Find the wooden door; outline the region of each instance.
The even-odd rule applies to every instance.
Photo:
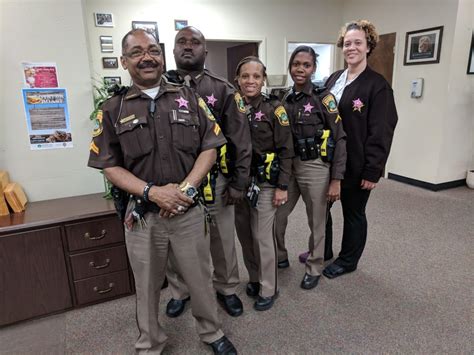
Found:
[[[374,70],[379,73],[392,85],[393,72],[394,58],[394,50],[396,37],[396,33],[391,33],[387,34],[380,35],[380,39],[375,49],[368,58],[368,65]]]
[[[0,237],[0,326],[22,320],[66,309],[72,307],[72,303],[67,274],[60,227],[53,227],[44,229],[7,235]]]
[[[241,59],[248,56],[258,56],[258,43],[247,43],[245,44],[227,48],[227,78],[229,82],[234,83],[235,73],[236,68]]]

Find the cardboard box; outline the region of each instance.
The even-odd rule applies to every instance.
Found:
[[[18,183],[9,183],[4,190],[4,195],[8,203],[14,212],[16,213],[24,211],[27,201],[26,195],[21,187]]]
[[[9,176],[8,172],[0,170],[0,192],[4,191],[4,190],[9,183],[10,183]]]

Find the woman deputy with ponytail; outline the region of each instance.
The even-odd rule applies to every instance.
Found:
[[[252,147],[252,154],[251,179],[248,191],[247,198],[237,205],[235,209],[235,222],[237,234],[243,250],[244,262],[249,274],[249,282],[246,289],[247,295],[257,298],[253,307],[259,311],[269,310],[273,305],[278,293],[277,274],[276,245],[273,234],[273,225],[277,207],[285,204],[288,198],[287,189],[291,171],[291,165],[294,154],[292,138],[288,117],[285,110],[276,97],[269,97],[261,92],[266,78],[266,69],[262,62],[256,57],[246,57],[239,62],[236,71],[236,82],[245,102],[248,121],[250,127]]]

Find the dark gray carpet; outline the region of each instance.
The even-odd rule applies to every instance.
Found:
[[[243,354],[474,354],[473,329],[473,281],[474,191],[464,187],[438,192],[432,192],[384,179],[372,194],[368,207],[369,233],[367,246],[357,271],[334,280],[323,279],[315,290],[306,291],[298,288],[305,269],[297,260],[298,254],[306,248],[308,231],[303,204],[299,203],[292,216],[287,234],[291,267],[280,272],[280,295],[271,311],[257,312],[252,309],[252,302],[245,294],[246,272],[240,262],[242,284],[239,290],[245,309],[242,317],[232,318],[220,310],[224,331]],[[31,354],[107,354],[134,354],[133,344],[138,333],[135,324],[135,300],[133,296],[0,329],[0,353]],[[162,293],[159,317],[170,339],[166,354],[210,354],[208,347],[199,342],[189,307],[178,319],[169,319],[163,313],[170,294],[167,290]],[[335,246],[339,247],[342,222],[340,207],[338,203],[333,209],[335,232]]]

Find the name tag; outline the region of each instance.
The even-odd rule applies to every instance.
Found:
[[[135,114],[132,114],[132,115],[125,117],[119,120],[119,123],[122,124],[126,123],[136,118]]]

